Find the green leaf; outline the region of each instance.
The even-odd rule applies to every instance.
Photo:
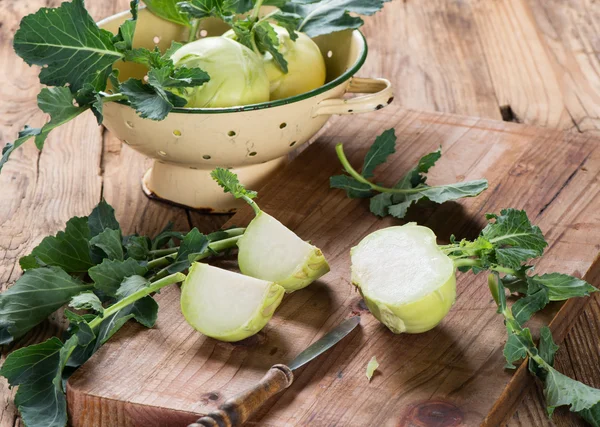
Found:
[[[121,84],[121,92],[127,96],[130,104],[138,113],[143,118],[147,118],[153,120],[163,120],[174,107],[183,107],[187,102],[185,98],[176,95],[168,91],[159,91],[149,84],[145,84],[140,80],[131,78]]]
[[[150,246],[151,242],[149,238],[145,236],[133,235],[123,237],[123,245],[126,251],[127,257],[132,258],[136,260],[147,260],[149,257]]]
[[[395,152],[396,137],[394,128],[390,128],[377,137],[367,153],[363,165],[361,175],[366,178],[370,178],[374,176],[374,171],[376,167],[386,162],[389,156]]]
[[[109,259],[122,261],[124,257],[121,234],[120,230],[106,229],[90,240],[90,244],[101,249],[106,254]]]
[[[548,365],[553,366],[554,360],[555,355],[559,348],[559,346],[555,344],[550,329],[544,325],[540,330],[539,355]]]
[[[9,289],[0,294],[0,344],[6,344],[22,336],[45,319],[52,313],[64,305],[75,295],[92,288],[92,285],[83,283],[73,278],[57,267],[47,267],[45,268],[38,268],[26,271]]]
[[[557,273],[549,273],[551,274],[537,275],[533,276],[529,280],[533,281],[547,289],[550,302],[551,301],[562,301],[574,297],[580,297],[587,296],[599,290],[595,287],[583,280],[569,275]]]
[[[149,78],[148,83],[157,90],[166,91],[167,88],[178,88],[200,86],[209,81],[210,79],[208,73],[198,68],[188,68],[184,67],[173,69],[173,67],[166,66],[158,69],[155,68],[150,70],[148,74]]]
[[[144,2],[151,12],[161,18],[184,26],[190,26],[189,19],[184,12],[182,14],[177,6],[180,0],[144,0]]]
[[[283,11],[297,14],[304,18],[298,27],[298,31],[302,31],[312,38],[321,35],[348,29],[353,29],[358,28],[363,24],[363,20],[359,17],[350,15],[350,13],[361,15],[371,15],[380,10],[387,0],[324,0],[311,2],[304,0],[293,0],[286,3],[282,8]]]
[[[600,404],[596,404],[591,408],[582,410],[577,413],[593,427],[600,427]]]
[[[517,322],[518,322],[522,325],[530,319],[532,315],[545,307],[549,301],[547,289],[539,285],[536,290],[521,298],[514,303],[511,310]]]
[[[488,240],[494,245],[496,258],[497,262],[502,266],[516,269],[520,268],[522,263],[532,258],[541,256],[547,244],[539,227],[532,225],[529,220],[525,211],[513,209],[503,209],[499,215],[491,214],[487,215],[488,219],[494,219],[495,221],[488,224],[481,233],[481,236]]]
[[[190,257],[204,252],[208,246],[209,240],[205,235],[199,232],[197,228],[193,228],[184,238],[181,245],[174,263],[169,266],[166,270],[171,274],[181,272],[189,268],[191,264]]]
[[[336,188],[344,190],[349,198],[367,198],[373,196],[373,192],[370,185],[360,182],[353,178],[347,175],[338,175],[330,177],[330,188]]]
[[[284,12],[280,10],[274,13],[269,19],[273,20],[280,26],[287,30],[291,40],[293,41],[297,40],[298,36],[296,29],[300,23],[302,19],[302,17],[294,13]]]
[[[229,170],[222,168],[215,168],[211,173],[211,177],[223,188],[225,193],[230,193],[236,198],[240,198],[245,197],[251,199],[255,198],[258,194],[254,191],[248,190],[239,182],[237,175]]]
[[[549,366],[545,367],[547,373],[545,381],[544,393],[546,400],[549,415],[551,415],[556,407],[565,405],[569,406],[572,412],[578,412],[591,409],[600,402],[600,390],[588,386],[566,376]]]
[[[9,355],[0,369],[0,374],[6,378],[11,386],[20,385],[15,397],[15,403],[26,426],[65,427],[67,420],[66,399],[60,384],[55,384],[54,379],[60,374],[62,342],[57,338],[53,337],[45,342],[16,350]]]
[[[33,249],[31,255],[40,260],[46,265],[59,267],[69,273],[84,273],[95,264],[91,261],[89,241],[90,237],[90,231],[88,227],[87,217],[73,217],[68,221],[64,232],[60,231],[54,236],[45,237],[39,245]]]
[[[73,297],[68,305],[71,307],[78,310],[92,310],[100,314],[104,313],[104,309],[100,300],[97,296],[93,291],[88,291],[79,294]]]
[[[514,362],[522,360],[527,356],[527,350],[535,347],[529,328],[517,329],[507,323],[507,330],[508,338],[504,348],[503,353],[507,362],[505,366],[507,368],[512,369],[516,368]]]
[[[90,234],[92,237],[96,236],[106,229],[120,230],[120,225],[116,219],[113,207],[108,204],[105,200],[102,200],[92,211],[88,218],[88,223]]]
[[[87,345],[91,342],[96,338],[94,333],[90,327],[88,322],[97,316],[91,314],[83,315],[79,315],[65,309],[64,313],[66,317],[71,323],[67,332],[71,335],[77,335],[78,341],[78,345]]]
[[[129,258],[123,261],[104,259],[101,264],[95,266],[89,269],[89,276],[94,282],[94,287],[111,296],[115,296],[124,279],[131,276],[140,275],[142,276],[148,272],[147,267],[140,265],[134,258]]]
[[[426,174],[435,164],[441,157],[441,148],[426,155],[419,159],[417,166],[409,171],[394,187],[398,189],[409,189],[417,187],[421,184],[425,184],[427,179]]]
[[[144,276],[135,275],[124,279],[124,280],[116,292],[117,299],[121,299],[136,292],[141,289],[146,288],[149,284],[148,280],[143,277]]]
[[[39,135],[41,132],[41,128],[33,128],[26,125],[23,130],[19,132],[18,137],[14,142],[10,143],[10,142],[5,145],[2,150],[2,156],[0,160],[0,172],[4,165],[9,159],[11,154],[24,143],[32,137]]]
[[[29,64],[43,66],[40,75],[40,82],[49,86],[64,86],[68,84],[71,91],[76,92],[89,82],[96,90],[105,90],[107,77],[114,62],[121,59],[122,55],[115,47],[112,41],[113,35],[108,31],[100,29],[85,9],[83,0],[74,0],[62,3],[59,8],[41,8],[35,13],[24,17],[14,37],[14,48],[17,54]]]
[[[124,51],[132,49],[133,43],[133,39],[135,31],[138,11],[138,0],[132,0],[130,3],[130,9],[132,17],[124,22],[119,28],[118,33],[113,39],[114,46],[120,51]]]
[[[177,5],[180,11],[195,19],[202,19],[210,17],[215,17],[223,20],[226,22],[231,22],[234,14],[243,12],[236,12],[238,2],[233,1],[215,0],[192,0],[180,2]],[[250,7],[251,8],[243,11],[245,12],[253,8],[250,2]],[[249,1],[244,4],[248,6]]]
[[[278,36],[273,27],[266,21],[262,21],[255,25],[253,29],[254,30],[256,45],[261,53],[269,52],[277,65],[284,73],[288,72],[287,62],[282,54],[278,49],[279,45],[280,45]]]

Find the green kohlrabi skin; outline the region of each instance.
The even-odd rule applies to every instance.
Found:
[[[229,39],[221,37],[207,37],[187,44],[176,51],[171,58],[176,67],[200,68],[208,73],[210,77],[210,81],[199,87],[179,89],[176,93],[189,100],[185,107],[192,108],[216,108],[249,105],[268,101],[270,84],[264,67],[260,58],[253,52],[241,44]]]
[[[205,335],[222,341],[233,342],[242,340],[259,332],[268,322],[281,302],[285,292],[284,288],[272,282],[268,282],[201,263],[194,263],[182,287],[181,302],[181,310],[187,322],[197,330]]]
[[[403,226],[386,228],[375,232],[366,237],[351,251],[352,267],[352,281],[359,289],[369,309],[375,317],[395,333],[421,333],[430,330],[442,321],[454,303],[456,296],[456,281],[453,261],[441,251],[437,245],[435,235],[429,228],[410,223]]]
[[[286,292],[290,292],[304,288],[329,271],[329,266],[321,250],[303,240],[273,217],[261,211],[251,222],[238,242],[239,251],[238,260],[240,271],[244,274],[264,280],[273,281],[285,288]]]
[[[326,69],[325,62],[319,48],[313,40],[304,33],[296,32],[298,39],[292,41],[287,30],[282,27],[272,24],[279,40],[278,50],[287,62],[288,72],[284,73],[276,64],[271,54],[267,52],[261,57],[270,83],[270,100],[276,100],[286,98],[308,92],[322,86],[326,79]],[[235,39],[235,33],[231,30],[222,35],[228,38]]]

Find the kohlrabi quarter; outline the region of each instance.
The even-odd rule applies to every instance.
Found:
[[[403,226],[391,227],[379,230],[367,236],[355,247],[351,250],[352,272],[352,281],[359,289],[369,309],[373,315],[395,333],[421,333],[434,328],[450,310],[456,298],[456,283],[453,261],[437,247],[435,234],[429,228],[410,223]]]
[[[198,331],[210,337],[223,341],[239,341],[255,334],[261,330],[271,318],[275,310],[279,305],[285,292],[283,288],[275,283],[254,278],[201,263],[194,263],[190,269],[182,288],[181,301],[181,310],[187,322]]]
[[[221,37],[207,37],[185,45],[176,51],[171,58],[176,67],[199,68],[207,72],[211,78],[208,82],[198,87],[180,89],[177,94],[187,99],[186,108],[213,108],[238,106],[265,102],[269,100],[269,80],[260,58],[253,52],[241,44],[229,39]]]
[[[264,280],[275,282],[285,288],[286,292],[290,292],[304,288],[320,277],[329,272],[329,265],[320,249],[303,240],[277,220],[261,210],[252,199],[256,196],[256,192],[246,189],[240,184],[236,175],[229,170],[217,168],[211,174],[218,184],[223,187],[225,192],[230,192],[234,197],[243,199],[250,204],[256,215],[247,228],[244,237],[238,241],[238,261],[240,269],[244,274]]]

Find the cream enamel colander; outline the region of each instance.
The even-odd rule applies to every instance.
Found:
[[[153,166],[146,172],[142,180],[143,191],[150,197],[204,211],[218,213],[232,212],[240,204],[229,195],[225,195],[210,177],[210,171],[217,166],[231,168],[249,188],[257,188],[286,162],[287,154],[309,140],[333,114],[356,114],[378,110],[392,102],[393,96],[390,82],[382,78],[365,78],[353,77],[365,61],[367,54],[367,45],[363,36],[358,30],[335,33],[314,38],[325,59],[327,70],[327,82],[324,86],[303,94],[280,100],[231,108],[175,108],[162,122],[143,119],[126,103],[111,102],[104,105],[104,126],[130,147],[154,160]],[[172,40],[184,40],[188,29],[157,17],[145,9],[140,9],[133,46],[152,49],[157,45],[162,51],[169,47]],[[120,62],[114,66],[119,69],[121,80],[131,77],[143,78],[146,69],[138,64]],[[228,28],[222,21],[207,19],[202,22],[200,36],[221,35]],[[129,12],[123,12],[99,21],[98,26],[115,33],[120,24],[130,17]],[[344,99],[344,93],[361,93],[365,95]]]

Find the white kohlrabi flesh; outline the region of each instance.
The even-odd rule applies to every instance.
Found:
[[[352,273],[352,281],[359,289],[369,309],[373,315],[395,333],[419,333],[427,331],[436,326],[448,312],[455,301],[456,293],[456,281],[453,261],[440,250],[436,242],[436,237],[431,229],[410,223],[403,226],[391,227],[379,230],[367,236],[351,251]]]
[[[177,67],[200,68],[208,73],[210,77],[210,81],[198,87],[180,89],[177,93],[187,99],[186,107],[193,108],[212,108],[238,106],[265,102],[269,100],[269,91],[270,83],[260,58],[253,52],[241,44],[229,39],[221,37],[207,37],[185,45],[176,51],[171,58]]]
[[[275,282],[282,286],[289,292],[303,288],[329,271],[329,266],[321,250],[303,240],[277,220],[261,210],[251,222],[238,242],[239,252],[238,256],[239,268],[244,274],[261,279]]]
[[[188,323],[197,330],[207,336],[224,341],[239,341],[257,333],[265,326],[282,300],[284,293],[284,289],[275,283],[254,278],[201,263],[194,263],[182,287],[181,302],[181,310]]]

